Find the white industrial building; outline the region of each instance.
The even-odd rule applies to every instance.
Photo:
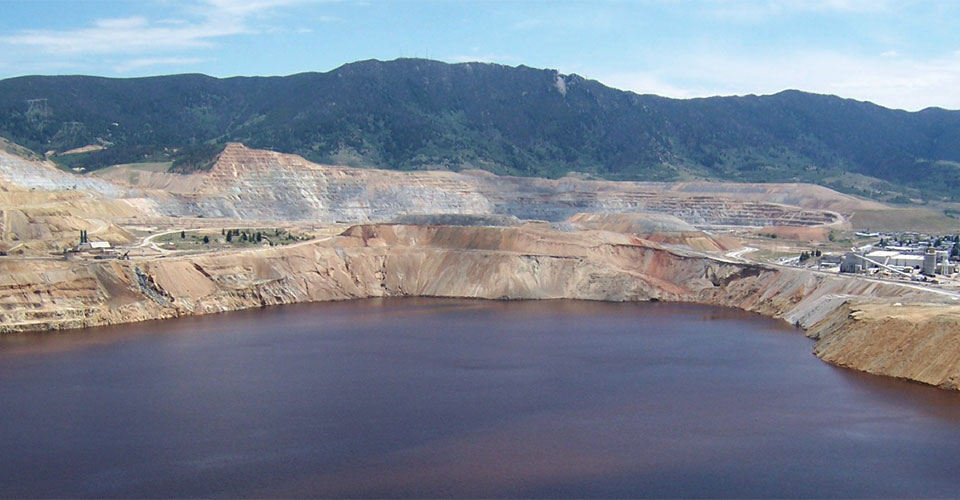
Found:
[[[955,266],[950,263],[947,251],[928,249],[926,256],[886,249],[872,251],[864,255],[864,268],[876,268],[882,266],[887,266],[895,268],[901,268],[920,269],[924,274],[931,275],[935,273],[949,275],[955,273]]]
[[[867,253],[864,257],[868,258],[867,267],[873,268],[881,265],[904,268],[904,267],[915,268],[919,268],[923,265],[924,257],[921,255],[915,255],[905,254],[891,250],[878,250]]]
[[[110,243],[106,241],[91,241],[82,243],[75,248],[75,251],[82,252],[102,252],[111,248]]]

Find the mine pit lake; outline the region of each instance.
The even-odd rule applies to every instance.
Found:
[[[931,497],[960,497],[960,394],[832,367],[811,355],[812,341],[786,323],[735,310],[693,305],[538,301],[512,302],[429,299],[389,299],[301,305],[57,333],[0,337],[0,497]]]

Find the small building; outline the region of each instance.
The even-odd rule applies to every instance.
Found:
[[[95,241],[89,242],[90,241],[79,244],[74,251],[81,252],[99,252],[101,253],[111,248],[110,242],[104,241]]]
[[[840,268],[840,273],[860,273],[863,269],[863,262],[859,255],[852,252],[847,252],[841,257]]]
[[[842,255],[830,254],[823,254],[820,258],[820,262],[823,264],[832,264],[837,265],[842,263],[843,257]]]

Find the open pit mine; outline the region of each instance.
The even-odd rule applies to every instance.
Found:
[[[957,293],[912,284],[833,274],[746,260],[736,252],[742,245],[732,230],[748,228],[848,229],[850,215],[860,210],[883,210],[885,206],[815,186],[790,184],[655,183],[499,177],[485,172],[401,172],[318,165],[297,157],[230,144],[209,171],[184,175],[121,166],[81,177],[48,164],[0,152],[0,310],[0,333],[68,329],[229,311],[280,304],[375,297],[418,296],[496,299],[579,299],[609,301],[674,301],[729,306],[778,318],[805,329],[819,358],[838,366],[960,390],[960,310]],[[228,246],[234,228],[250,228],[250,244]],[[169,236],[198,243],[189,248],[160,240]],[[279,234],[304,234],[279,244]]]

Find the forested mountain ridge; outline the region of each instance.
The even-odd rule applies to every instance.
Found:
[[[742,181],[806,181],[866,194],[904,192],[960,201],[960,112],[932,108],[917,112],[892,110],[869,103],[790,90],[767,96],[719,97],[681,100],[621,91],[587,79],[550,70],[479,63],[448,64],[424,59],[355,62],[325,73],[307,73],[281,77],[240,77],[219,79],[197,74],[125,79],[78,76],[31,76],[0,80],[0,135],[41,154],[51,151],[61,163],[93,169],[113,164],[150,160],[175,160],[175,170],[186,171],[207,166],[225,142],[236,141],[254,147],[299,154],[316,162],[398,169],[481,168],[502,174],[555,177],[574,171],[611,179],[662,180],[697,178]],[[59,156],[55,155],[86,145],[106,146],[102,150]]]

